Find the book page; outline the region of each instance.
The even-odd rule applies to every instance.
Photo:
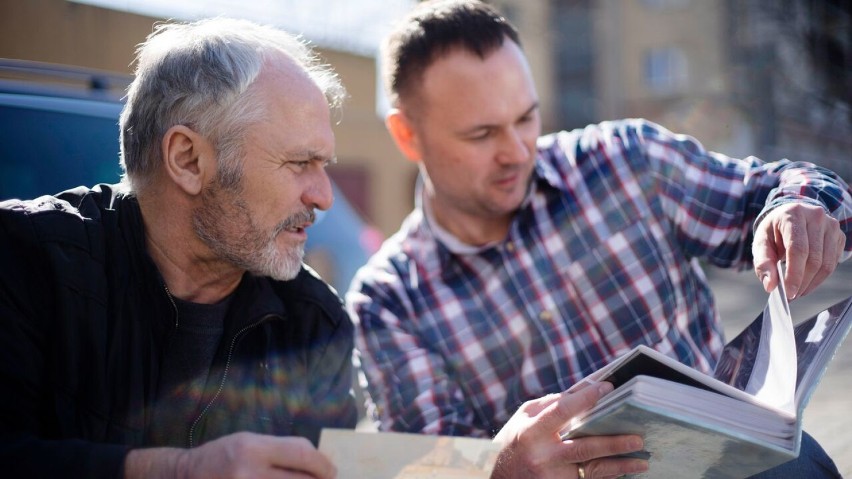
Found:
[[[758,350],[750,377],[744,391],[752,395],[760,402],[795,415],[795,398],[797,371],[797,350],[791,315],[783,284],[784,268],[779,261],[778,266],[779,285],[770,293],[768,302],[764,310]]]
[[[796,398],[797,408],[800,411],[804,409],[810,396],[824,373],[828,364],[852,326],[852,297],[850,297],[797,324],[794,328],[798,352],[798,373]]]

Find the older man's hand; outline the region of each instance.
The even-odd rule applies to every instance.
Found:
[[[279,437],[246,432],[240,432],[222,437],[191,449],[164,448],[134,449],[129,452],[125,461],[125,479],[156,477],[160,478],[203,479],[249,478],[310,479],[333,479],[337,473],[336,467],[306,439],[301,437]]]

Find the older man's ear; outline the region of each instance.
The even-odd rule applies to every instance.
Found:
[[[183,125],[175,125],[168,129],[164,135],[161,145],[164,172],[178,187],[188,195],[193,196],[200,194],[203,187],[217,172],[216,164],[217,159],[215,150],[212,145],[207,139],[190,128]]]

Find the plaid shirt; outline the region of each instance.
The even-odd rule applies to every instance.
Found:
[[[642,120],[610,122],[542,137],[529,193],[516,215],[505,240],[482,247],[466,246],[439,227],[419,204],[395,234],[357,275],[347,296],[347,306],[357,325],[357,344],[380,429],[450,435],[493,436],[524,401],[563,390],[636,345],[647,344],[701,371],[711,371],[724,342],[710,289],[696,258],[724,267],[750,267],[752,226],[761,213],[788,201],[806,201],[820,204],[840,221],[845,232],[852,231],[852,199],[847,186],[832,173],[815,165],[785,161],[766,164],[755,158],[734,159],[704,150],[696,141]],[[847,239],[845,259],[852,248],[852,234]]]

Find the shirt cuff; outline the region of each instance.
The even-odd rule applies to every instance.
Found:
[[[830,212],[826,206],[821,202],[813,198],[801,196],[784,196],[773,200],[767,204],[755,220],[752,228],[752,232],[755,233],[759,224],[765,217],[768,213],[780,206],[791,203],[798,203],[809,204],[819,206],[824,210],[826,214],[830,215]]]

